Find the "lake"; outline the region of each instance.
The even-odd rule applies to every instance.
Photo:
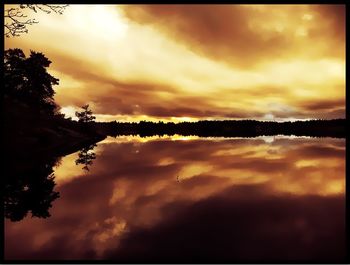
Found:
[[[301,261],[315,261],[330,262],[343,261],[346,255],[345,234],[345,139],[294,137],[281,136],[250,138],[213,138],[185,137],[176,135],[171,137],[145,137],[129,136],[109,137],[98,143],[94,149],[80,154],[81,163],[76,164],[79,152],[63,157],[54,167],[55,190],[61,195],[52,202],[48,218],[31,217],[31,213],[17,223],[5,218],[5,259],[86,260],[93,259],[114,260],[118,262],[207,262],[218,263],[222,262]]]

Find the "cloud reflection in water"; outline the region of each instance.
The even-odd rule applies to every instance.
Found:
[[[303,261],[310,260],[334,261],[345,259],[345,141],[341,139],[319,138],[291,138],[277,137],[271,142],[261,139],[193,139],[189,140],[151,139],[140,141],[138,137],[124,138],[109,138],[99,144],[95,149],[97,157],[89,172],[76,171],[71,168],[76,156],[71,155],[64,158],[55,173],[61,198],[53,205],[51,218],[44,220],[28,218],[19,223],[5,222],[5,258],[34,259],[111,259],[121,262],[187,262],[204,261],[221,262],[275,260]]]

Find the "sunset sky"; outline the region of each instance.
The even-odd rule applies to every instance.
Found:
[[[74,116],[74,111],[88,102],[99,121],[128,121],[151,120],[175,121],[207,119],[234,119],[285,120],[319,118],[328,119],[345,117],[345,6],[341,5],[140,5],[70,5],[62,15],[29,12],[30,16],[37,19],[40,23],[29,27],[29,34],[5,39],[5,48],[21,48],[28,55],[30,49],[44,53],[52,62],[48,72],[60,79],[60,84],[54,87],[56,92],[55,99],[67,116]]]

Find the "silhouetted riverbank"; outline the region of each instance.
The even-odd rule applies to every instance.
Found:
[[[345,119],[331,120],[322,120],[287,122],[280,123],[276,122],[261,122],[252,120],[234,121],[230,120],[222,121],[207,121],[175,123],[151,122],[142,121],[138,123],[96,122],[80,122],[65,118],[59,113],[49,114],[14,99],[5,98],[4,105],[4,135],[3,139],[5,155],[4,163],[5,181],[6,185],[5,194],[5,216],[13,221],[20,221],[29,213],[36,217],[46,218],[50,216],[49,210],[53,202],[61,195],[55,190],[54,167],[60,164],[61,157],[81,150],[75,164],[83,165],[82,169],[90,170],[88,168],[96,157],[94,153],[90,151],[96,143],[108,136],[131,135],[138,135],[142,137],[157,135],[196,135],[202,137],[253,137],[265,135],[289,135],[345,138]]]
[[[110,136],[127,135],[138,135],[142,136],[163,135],[172,135],[177,134],[186,136],[193,135],[205,137],[253,137],[267,135],[267,136],[278,135],[291,135],[300,136],[323,137],[346,138],[346,132],[345,127],[346,119],[335,119],[333,120],[314,120],[306,121],[284,122],[271,122],[251,120],[240,120],[208,121],[173,123],[168,123],[158,122],[158,123],[142,121],[138,123],[120,123],[116,122],[104,123],[100,123],[100,126],[104,128],[104,132]]]
[[[66,155],[77,151],[87,145],[95,143],[102,140],[106,137],[105,133],[101,131],[101,127],[96,123],[92,123],[86,124],[66,119],[61,115],[49,115],[43,112],[37,112],[27,105],[17,101],[6,98],[4,101],[4,113],[3,146],[8,160],[15,162],[17,158],[22,159],[27,157],[54,156],[56,157]]]
[[[102,140],[107,136],[130,135],[148,136],[157,135],[172,135],[177,134],[186,136],[193,135],[205,137],[248,137],[280,135],[289,135],[304,136],[346,138],[346,133],[345,127],[346,119],[298,121],[292,122],[266,122],[251,120],[241,120],[207,121],[174,123],[154,122],[143,121],[135,123],[103,122],[91,122],[85,123],[74,121],[70,119],[65,119],[63,115],[49,115],[42,112],[37,112],[30,107],[15,100],[7,99],[4,102],[4,149],[7,155],[9,161],[16,161],[16,158],[24,158],[30,156],[62,156],[77,151],[85,146],[95,143]]]

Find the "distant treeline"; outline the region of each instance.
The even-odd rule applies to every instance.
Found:
[[[155,122],[142,121],[138,123],[108,122],[100,124],[108,135],[112,136],[125,135],[138,135],[142,136],[163,135],[172,135],[177,134],[186,136],[193,135],[205,137],[252,137],[266,135],[291,135],[302,136],[329,137],[344,138],[346,134],[345,125],[347,120],[343,119],[335,119],[331,120],[314,120],[304,121],[282,122],[247,120],[222,120],[190,122],[173,123]]]

